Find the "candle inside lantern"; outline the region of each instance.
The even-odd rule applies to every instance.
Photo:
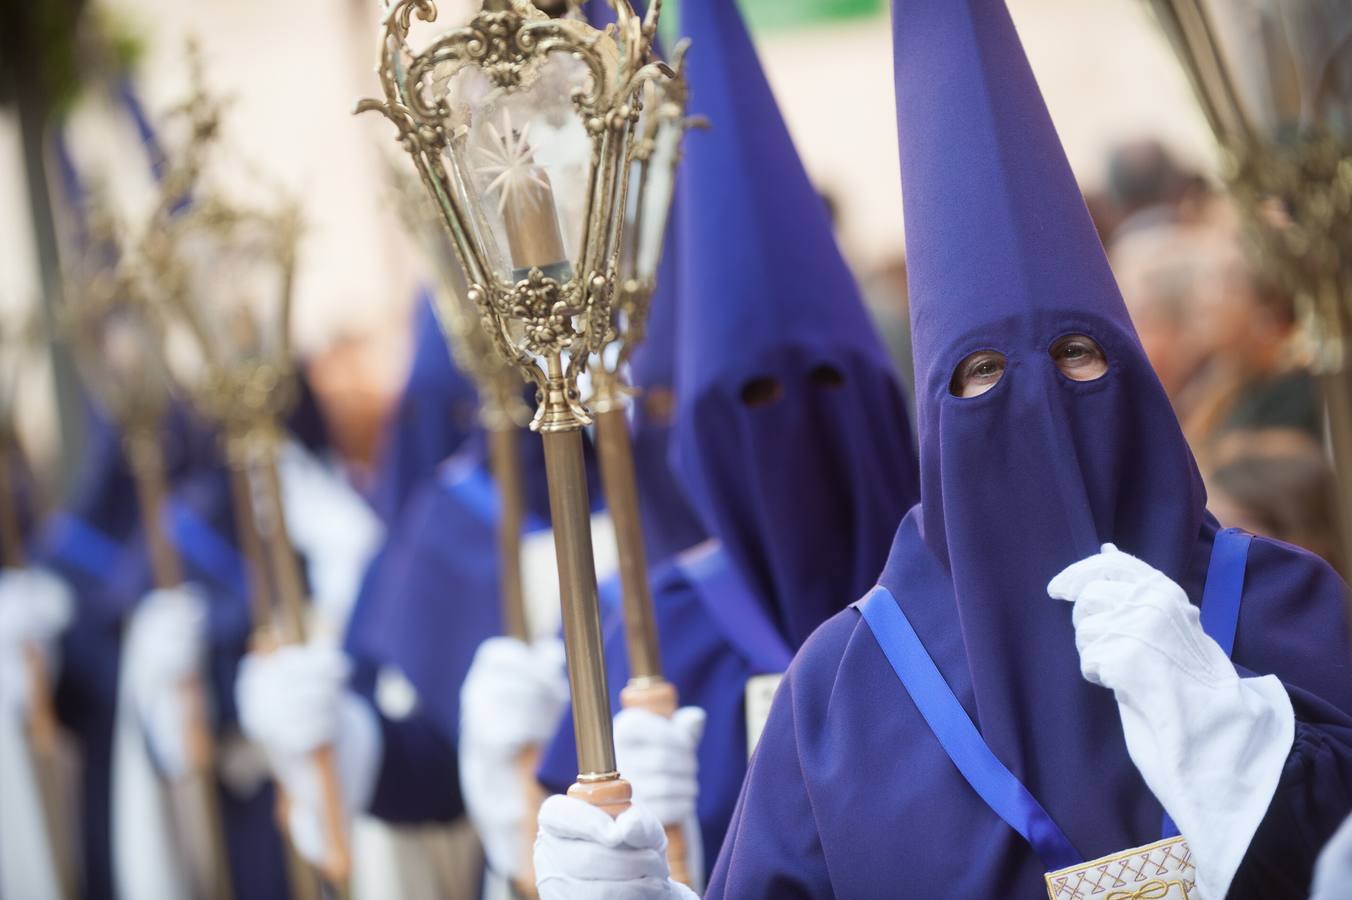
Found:
[[[552,185],[546,171],[535,159],[529,139],[530,123],[518,131],[513,127],[510,113],[503,109],[500,129],[491,122],[487,123],[478,152],[481,173],[489,177],[488,191],[496,193],[516,280],[524,279],[534,267],[551,277],[564,278],[571,274],[559,225]]]

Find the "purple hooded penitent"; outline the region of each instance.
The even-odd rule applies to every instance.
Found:
[[[1114,697],[1081,678],[1069,604],[1048,598],[1046,584],[1061,569],[1111,541],[1163,571],[1199,603],[1216,532],[1196,465],[1132,327],[1003,0],[896,0],[893,10],[897,99],[916,373],[922,499],[902,523],[881,578],[991,752],[1041,804],[1084,860],[1160,839],[1161,810],[1128,757]],[[1043,859],[980,798],[946,755],[857,611],[832,618],[805,646],[781,688],[709,892],[710,897],[880,896],[894,894],[954,898],[1045,898]],[[1302,715],[1344,737],[1352,701],[1340,582],[1321,560],[1259,538],[1250,549],[1234,657],[1241,667],[1282,677]],[[1086,334],[1104,350],[1109,370],[1094,381],[1074,382],[1059,372],[1050,351],[1059,338]],[[960,398],[949,390],[959,363],[978,350],[995,350],[1008,360],[999,383],[978,397]],[[1322,731],[1312,755],[1326,771],[1345,772]],[[1312,835],[1328,822],[1306,809]]]
[[[711,130],[689,135],[677,194],[679,330],[676,443],[677,470],[708,532],[718,538],[775,627],[791,648],[874,581],[898,520],[916,496],[911,437],[897,378],[862,304],[857,286],[834,240],[825,204],[805,173],[735,4],[726,0],[691,0],[681,6],[682,32],[693,40],[688,65],[692,112],[709,118]]]
[[[371,497],[375,510],[388,525],[394,525],[408,500],[420,484],[435,472],[436,467],[460,447],[474,428],[478,407],[477,395],[473,385],[452,361],[445,337],[434,315],[431,297],[423,292],[417,299],[413,332],[414,354],[407,379],[385,432]]]
[[[649,313],[647,338],[636,350],[632,358],[631,373],[633,384],[640,392],[634,403],[632,440],[646,553],[651,566],[655,567],[705,538],[704,530],[689,504],[672,468],[671,449],[675,404],[677,307],[674,232],[669,232],[667,246],[659,266],[656,290]]]

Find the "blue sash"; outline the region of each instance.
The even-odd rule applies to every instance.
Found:
[[[950,759],[970,785],[988,806],[1028,842],[1050,872],[1085,862],[1056,823],[1013,773],[993,753],[947,683],[891,592],[880,585],[855,604],[904,687]],[[1251,536],[1236,529],[1225,529],[1216,535],[1201,604],[1201,620],[1206,633],[1230,654],[1233,650]],[[1163,825],[1163,837],[1177,836],[1177,830],[1166,814]]]
[[[439,475],[442,486],[464,503],[474,515],[489,524],[496,523],[500,512],[500,502],[495,483],[481,461],[475,457],[466,455],[456,457],[444,464]],[[548,527],[546,523],[528,510],[523,525],[523,533],[532,533]]]
[[[172,541],[183,557],[220,586],[237,596],[246,596],[247,588],[245,562],[236,548],[184,502],[170,498],[163,513]]]
[[[56,512],[50,516],[40,539],[42,552],[92,578],[108,578],[115,568],[122,550],[122,545],[82,520],[65,512]]]
[[[783,673],[787,668],[794,653],[760,604],[738,576],[722,547],[715,541],[709,540],[678,555],[674,563],[700,597],[706,610],[717,625],[722,635],[757,672],[766,674]]]

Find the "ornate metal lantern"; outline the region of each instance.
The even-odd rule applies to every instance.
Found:
[[[415,179],[397,171],[393,176],[405,222],[438,278],[432,306],[457,367],[472,379],[479,397],[479,418],[487,433],[490,469],[499,495],[496,543],[498,550],[500,602],[506,634],[526,642],[529,637],[521,564],[521,543],[525,512],[524,488],[518,451],[521,432],[532,416],[523,399],[523,383],[514,366],[502,359],[480,321],[478,310],[469,300],[466,279],[438,212]]]
[[[1150,0],[1196,90],[1200,103],[1226,155],[1226,179],[1253,229],[1262,261],[1298,301],[1324,391],[1341,495],[1343,560],[1352,560],[1352,342],[1352,5],[1340,0]]]
[[[85,386],[120,426],[137,493],[139,509],[155,584],[161,588],[177,587],[183,580],[181,560],[163,524],[162,513],[169,491],[161,432],[170,404],[170,378],[160,356],[161,335],[155,312],[146,302],[143,273],[136,260],[124,255],[118,225],[96,204],[81,270],[67,296],[62,323]],[[185,745],[191,750],[190,769],[173,789],[183,797],[177,808],[197,813],[181,822],[185,843],[203,895],[222,900],[233,897],[224,833],[216,796],[213,741],[208,722],[205,693],[200,678],[194,677],[181,685],[189,705]]]
[[[160,338],[135,265],[124,256],[117,224],[96,204],[90,230],[90,245],[85,250],[62,316],[62,330],[71,345],[84,385],[123,431],[128,457],[135,478],[155,580],[159,587],[173,587],[182,581],[180,562],[154,511],[160,509],[168,493],[160,432],[170,404],[170,380],[159,356]]]
[[[234,200],[241,192],[218,189],[207,176],[208,159],[217,139],[220,109],[203,90],[201,72],[195,67],[193,97],[177,111],[188,120],[190,137],[164,179],[160,201],[139,250],[154,276],[147,279],[148,291],[164,322],[161,351],[173,379],[200,412],[223,429],[240,542],[249,566],[255,648],[265,651],[278,643],[300,643],[306,637],[305,584],[287,530],[277,458],[282,438],[281,422],[297,398],[296,376],[290,341],[293,278],[301,225],[298,207],[286,200],[250,209]],[[314,754],[324,793],[326,858],[319,868],[325,880],[342,888],[351,872],[344,813],[331,746]]]
[[[409,42],[414,17],[429,23],[437,17],[433,0],[398,0],[386,9],[378,69],[385,98],[361,102],[358,111],[379,110],[397,125],[401,141],[438,208],[468,282],[467,291],[500,355],[536,384],[540,403],[531,425],[544,439],[581,774],[572,791],[612,810],[627,806],[629,789],[616,772],[603,662],[580,431],[591,420],[578,391],[577,378],[609,341],[620,270],[633,157],[646,83],[669,79],[675,74],[652,54],[660,1],[641,19],[627,0],[612,0],[618,23],[600,32],[577,17],[549,18],[528,0],[487,0],[465,26],[442,32],[418,50]]]

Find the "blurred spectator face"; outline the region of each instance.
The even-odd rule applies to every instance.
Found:
[[[1265,284],[1256,276],[1239,235],[1228,230],[1216,233],[1198,249],[1203,270],[1197,284],[1195,304],[1197,326],[1195,336],[1204,352],[1221,357],[1241,371],[1258,377],[1274,371],[1284,355],[1294,328],[1294,313],[1288,297]]]
[[[1226,436],[1218,452],[1218,464],[1208,477],[1208,506],[1223,526],[1240,528],[1300,546],[1321,556],[1342,572],[1339,556],[1338,528],[1332,470],[1320,445],[1305,433],[1287,429],[1266,430],[1233,432]]]
[[[1113,245],[1112,263],[1127,306],[1149,359],[1171,400],[1205,362],[1211,347],[1199,339],[1195,325],[1198,314],[1195,301],[1199,271],[1195,239],[1187,229],[1172,225],[1159,225],[1127,235]]]

